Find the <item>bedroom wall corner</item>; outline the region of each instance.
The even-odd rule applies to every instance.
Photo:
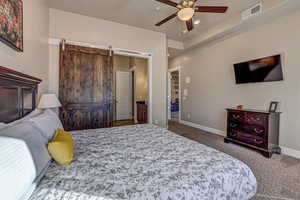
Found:
[[[39,87],[39,94],[43,93],[48,92],[48,68],[49,64],[48,59],[48,46],[49,24],[49,8],[47,0],[26,0],[23,1],[24,35],[24,52],[17,52],[1,42],[0,43],[0,65],[26,74],[34,76],[43,80]]]

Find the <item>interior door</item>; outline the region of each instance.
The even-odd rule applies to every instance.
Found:
[[[133,99],[132,98],[132,73],[130,72],[117,71],[116,74],[116,104],[117,120],[124,120],[133,119],[132,106]]]
[[[59,98],[62,104],[60,111],[60,117],[66,130],[78,130],[108,127],[112,126],[113,118],[113,95],[112,86],[113,84],[112,53],[107,50],[103,50],[92,48],[70,45],[66,45],[63,49],[61,44],[60,51],[60,73]]]

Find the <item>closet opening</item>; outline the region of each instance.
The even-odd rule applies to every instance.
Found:
[[[181,119],[181,97],[180,78],[180,68],[175,68],[168,71],[168,119],[174,121],[180,121]]]

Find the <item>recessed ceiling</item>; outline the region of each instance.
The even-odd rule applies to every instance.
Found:
[[[170,15],[176,12],[176,8],[160,3],[154,0],[87,0],[50,0],[49,3],[51,8],[53,8],[75,13],[107,20],[138,27],[160,32],[166,33],[168,38],[183,42],[186,39],[195,35],[206,27],[210,27],[217,23],[220,23],[224,20],[228,19],[229,17],[246,9],[258,2],[258,0],[198,0],[196,5],[226,6],[230,7],[229,8],[226,14],[220,14],[198,13],[196,14],[194,19],[200,19],[200,24],[196,25],[194,30],[190,33],[183,34],[182,32],[185,28],[185,24],[176,18],[157,28],[155,24]],[[179,3],[181,0],[175,0],[173,1]]]

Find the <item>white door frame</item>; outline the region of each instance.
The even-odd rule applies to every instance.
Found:
[[[179,75],[179,96],[178,94],[179,98],[179,113],[178,120],[181,121],[181,106],[182,108],[181,101],[181,67],[179,66],[168,70],[168,118],[170,121],[171,117],[171,100],[170,102],[171,98],[171,73],[177,71],[178,71]]]

